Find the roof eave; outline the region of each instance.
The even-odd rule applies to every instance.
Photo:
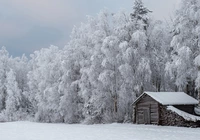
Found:
[[[141,97],[142,99],[142,97],[145,93],[147,95],[145,92],[141,94],[132,104],[132,107],[134,105],[138,102]]]
[[[163,104],[161,105],[167,106],[180,105],[198,105],[198,103],[192,103],[194,104],[191,103],[189,104]]]

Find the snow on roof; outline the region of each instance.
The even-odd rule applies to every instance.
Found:
[[[155,100],[164,105],[185,105],[194,104],[198,104],[198,101],[192,97],[183,92],[145,92],[134,102],[137,102],[139,98],[143,96],[145,94],[149,95],[151,97]]]
[[[172,106],[168,106],[167,109],[178,114],[180,116],[184,118],[185,120],[190,121],[197,122],[195,121],[200,121],[200,117],[198,116],[192,115],[183,111],[180,110]]]
[[[192,97],[183,92],[144,92],[153,98],[160,103],[164,105],[173,105],[188,104],[198,104],[198,101]]]

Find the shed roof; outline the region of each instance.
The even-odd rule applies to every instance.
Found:
[[[138,102],[140,98],[142,98],[144,95],[148,95],[158,102],[163,105],[187,105],[198,104],[198,100],[197,100],[183,92],[145,92],[137,98],[134,103],[134,104]]]

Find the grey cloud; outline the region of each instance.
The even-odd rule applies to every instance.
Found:
[[[0,45],[5,44],[7,45],[5,47],[9,50],[10,54],[14,56],[23,54],[24,53],[29,54],[38,49],[44,47],[48,47],[52,44],[56,44],[58,40],[62,39],[64,37],[62,32],[60,30],[53,28],[49,27],[45,27],[35,26],[28,32],[23,36],[17,38],[11,39],[6,39]]]
[[[128,0],[124,1],[120,0],[8,0],[6,1],[0,1],[0,46],[6,46],[10,53],[15,56],[25,53],[28,55],[34,51],[43,47],[48,47],[50,44],[55,45],[64,46],[68,42],[70,32],[74,25],[78,25],[86,20],[86,15],[96,15],[100,10],[104,8],[108,8],[110,12],[116,12],[120,9],[124,9],[131,13],[134,0]],[[155,15],[157,19],[162,19],[168,17],[174,7],[172,6],[181,0],[143,0],[145,4],[150,10],[154,11],[153,15]]]

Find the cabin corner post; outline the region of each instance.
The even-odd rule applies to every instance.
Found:
[[[160,125],[161,120],[160,122],[161,118],[161,110],[160,112],[161,108],[161,107],[159,103],[157,104],[158,108],[158,120],[157,125]]]
[[[133,109],[132,120],[135,125],[136,123],[136,110],[137,112],[136,107],[134,104],[132,107]]]

